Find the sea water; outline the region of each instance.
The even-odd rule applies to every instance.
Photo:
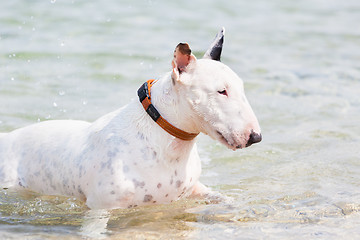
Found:
[[[315,0],[293,1],[280,0],[226,1],[178,1],[152,0],[132,1],[38,0],[30,1],[15,0],[0,2],[0,132],[6,132],[37,122],[55,119],[77,119],[92,121],[105,114],[124,105],[136,96],[137,88],[145,81],[169,71],[174,47],[180,42],[188,42],[198,58],[202,56],[217,32],[223,25],[226,29],[222,61],[233,69],[244,81],[246,93],[262,127],[263,142],[234,152],[205,136],[200,136],[198,142],[203,168],[201,182],[233,200],[227,202],[193,199],[182,200],[173,204],[108,211],[91,211],[81,202],[74,198],[59,196],[45,196],[30,192],[19,192],[9,189],[0,189],[0,238],[5,239],[80,239],[84,238],[191,239],[356,239],[360,237],[360,30],[360,2],[356,0]]]

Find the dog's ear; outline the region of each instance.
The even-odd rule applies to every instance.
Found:
[[[189,62],[195,62],[196,58],[191,52],[190,46],[186,43],[179,43],[176,47],[174,53],[174,57],[172,61],[172,79],[175,80],[179,80],[180,76],[181,73],[186,71],[187,66],[191,63]]]
[[[210,59],[218,61],[220,61],[221,55],[224,39],[225,32],[225,28],[223,27],[217,34],[215,38],[209,48],[204,55],[203,58]]]

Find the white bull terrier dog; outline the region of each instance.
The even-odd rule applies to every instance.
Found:
[[[93,123],[69,120],[55,120],[42,122],[7,133],[0,134],[0,188],[21,187],[44,194],[74,196],[86,202],[87,206],[94,209],[103,208],[124,208],[157,203],[167,203],[192,195],[203,195],[211,191],[200,183],[201,164],[196,147],[196,136],[201,132],[219,141],[232,150],[246,147],[261,140],[260,128],[257,120],[245,96],[242,81],[231,69],[219,61],[224,37],[224,29],[222,29],[202,59],[196,60],[187,44],[179,44],[174,52],[173,67],[172,71],[155,81],[147,81],[138,91],[139,99],[135,99],[127,105],[98,119]]]

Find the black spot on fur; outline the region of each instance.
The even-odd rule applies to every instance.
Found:
[[[80,186],[79,184],[77,189],[79,194],[82,194],[80,195],[84,194]]]
[[[176,182],[176,188],[178,188],[184,183],[182,181],[178,180]]]
[[[144,196],[144,198],[143,202],[150,202],[153,198],[153,196],[152,195],[148,195],[148,194]]]
[[[174,184],[173,183],[173,176],[172,176],[170,181],[170,185]]]
[[[142,182],[138,181],[135,179],[133,179],[133,182],[136,188],[138,187],[143,188],[145,186],[145,182],[143,180]]]

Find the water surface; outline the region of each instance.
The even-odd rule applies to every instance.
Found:
[[[262,126],[263,142],[249,148],[233,152],[205,136],[199,136],[199,149],[203,164],[202,182],[213,189],[233,199],[232,202],[215,203],[210,201],[189,199],[168,205],[109,211],[90,211],[84,204],[73,198],[57,196],[43,196],[29,192],[19,192],[4,189],[0,191],[0,237],[14,239],[95,238],[184,239],[357,239],[360,235],[360,152],[359,148],[360,140],[360,30],[357,26],[360,21],[360,3],[354,0],[344,1],[307,0],[298,2],[281,0],[267,1],[258,0],[229,2],[209,1],[112,1],[91,3],[87,1],[27,1],[15,0],[0,2],[0,131],[5,132],[40,121],[55,119],[78,119],[93,121],[104,114],[120,107],[136,97],[136,90],[145,80],[156,77],[169,70],[174,47],[181,41],[189,42],[197,58],[202,55],[221,26],[226,26],[226,36],[222,60],[244,79],[247,96]]]

